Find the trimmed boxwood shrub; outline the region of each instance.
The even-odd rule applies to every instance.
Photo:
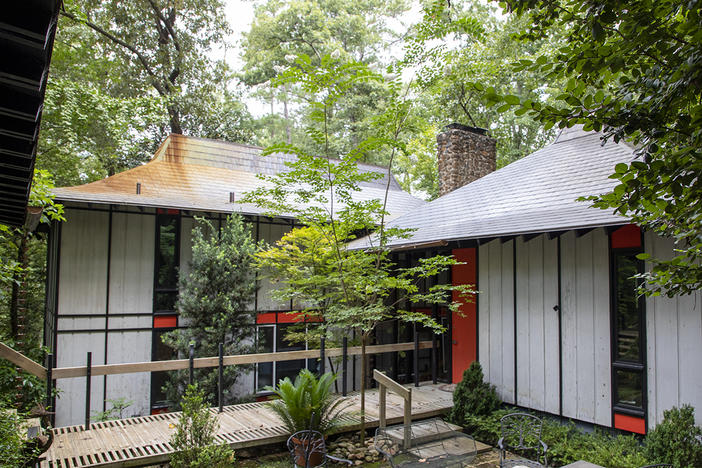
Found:
[[[675,407],[664,412],[664,420],[647,434],[645,452],[648,459],[653,463],[671,463],[677,468],[697,468],[702,467],[702,428],[695,426],[694,409],[691,405],[684,405],[680,408]]]
[[[461,426],[465,426],[467,416],[487,416],[500,407],[501,401],[497,394],[495,386],[484,381],[484,377],[481,365],[475,360],[464,373],[461,382],[458,383],[453,394],[453,401],[454,405],[449,417],[450,421]]]

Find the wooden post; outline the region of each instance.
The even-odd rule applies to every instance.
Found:
[[[224,356],[223,343],[219,343],[218,349],[219,353],[218,378],[218,394],[219,412],[221,413],[223,410],[223,387],[224,383],[223,368],[223,360]]]
[[[189,346],[189,385],[193,385],[194,377],[194,344],[191,343]]]
[[[437,384],[437,358],[436,345],[437,341],[436,339],[436,335],[432,333],[432,337],[431,360],[431,368],[432,380],[433,384]]]
[[[92,353],[87,351],[86,377],[85,415],[85,426],[84,430],[89,430],[90,424],[90,417],[91,395],[91,373]]]
[[[348,338],[344,335],[342,342],[342,395],[347,397],[347,383],[348,371],[347,367],[348,361]]]
[[[321,336],[320,341],[320,354],[319,373],[320,378],[325,372],[325,338]]]
[[[412,415],[411,411],[412,399],[412,393],[410,388],[409,392],[405,399],[404,408],[404,448],[409,449],[411,445],[411,433]]]
[[[416,329],[416,325],[414,325],[414,343],[413,360],[414,382],[415,387],[419,387],[419,368],[418,364],[419,352],[419,337]]]
[[[53,357],[53,353],[48,353],[46,357],[46,366],[47,370],[46,375],[47,375],[46,394],[46,402],[45,406],[48,412],[48,409],[53,406],[53,383],[52,379]]]
[[[379,385],[379,427],[382,428],[386,427],[386,393],[387,391],[385,386],[381,382]]]

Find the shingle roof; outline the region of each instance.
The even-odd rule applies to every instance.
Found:
[[[263,210],[254,205],[228,202],[232,191],[238,200],[247,192],[261,186],[264,182],[255,176],[260,173],[270,175],[286,170],[285,162],[295,160],[294,156],[286,154],[274,154],[260,158],[261,148],[239,144],[172,134],[164,141],[152,160],[148,163],[101,180],[78,186],[54,189],[57,200],[68,202],[99,203],[156,207],[198,211],[223,212],[239,212],[247,214],[263,214]],[[391,215],[395,217],[425,203],[402,190],[396,180],[391,178],[388,206]],[[363,184],[358,196],[361,200],[382,199],[387,181],[387,175]],[[359,164],[360,170],[384,174],[386,169],[371,165]],[[140,194],[136,193],[136,183],[140,183]]]
[[[608,178],[617,163],[630,161],[633,157],[633,149],[627,145],[608,142],[603,145],[600,134],[583,131],[580,126],[562,131],[552,144],[402,216],[391,222],[389,226],[415,229],[410,238],[393,240],[389,245],[394,248],[443,241],[462,240],[577,229],[620,224],[628,221],[610,211],[592,208],[589,202],[575,201],[579,197],[610,192],[618,182]],[[358,249],[369,244],[368,238],[356,240],[352,245]]]

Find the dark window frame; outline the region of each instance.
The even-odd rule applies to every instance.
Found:
[[[646,310],[645,297],[637,296],[637,308],[639,315],[638,361],[619,357],[619,329],[618,312],[619,308],[618,281],[617,271],[620,263],[619,258],[625,256],[634,256],[644,251],[643,235],[642,233],[640,247],[612,248],[611,234],[609,238],[610,291],[610,319],[611,339],[610,343],[611,375],[611,390],[612,424],[616,413],[642,418],[648,427],[647,368]],[[641,381],[641,407],[618,402],[619,393],[619,386],[618,371],[628,372],[640,375]],[[638,273],[644,272],[645,265],[643,261],[636,259]]]

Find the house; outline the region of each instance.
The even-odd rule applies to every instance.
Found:
[[[496,386],[501,398],[507,403],[600,426],[642,433],[662,420],[664,409],[687,403],[697,407],[697,423],[702,422],[702,298],[700,291],[688,296],[639,298],[631,276],[647,267],[635,255],[643,251],[659,258],[671,257],[675,245],[669,240],[639,229],[626,218],[590,206],[577,198],[607,192],[617,183],[609,177],[617,163],[632,161],[634,149],[623,143],[601,142],[601,135],[575,127],[563,130],[552,144],[493,173],[495,143],[483,130],[452,124],[438,138],[441,197],[391,221],[392,226],[415,229],[410,238],[390,242],[399,261],[445,251],[466,263],[453,268],[452,284],[476,284],[478,292],[473,302],[461,305],[464,316],[454,315],[449,322],[451,347],[442,351],[451,355],[453,382],[460,381],[462,373],[474,359],[481,363],[487,380]],[[367,246],[367,240],[358,239],[355,247]]]
[[[191,234],[196,216],[207,217],[217,227],[228,213],[240,212],[250,224],[255,237],[273,243],[296,224],[290,217],[268,218],[258,207],[236,202],[242,195],[263,183],[256,174],[271,175],[286,170],[285,162],[293,160],[293,156],[281,154],[259,157],[262,149],[249,146],[170,134],[149,163],[93,183],[55,190],[56,200],[64,204],[66,221],[52,226],[49,239],[45,343],[54,353],[57,367],[85,365],[87,352],[92,352],[92,364],[121,363],[171,359],[174,352],[161,343],[160,335],[182,325],[175,308],[178,273],[187,275],[191,249]],[[160,389],[165,377],[161,372],[92,377],[91,411],[104,411],[106,400],[124,397],[134,402],[127,415],[147,414],[164,410],[167,405]],[[251,308],[257,312],[258,346],[260,353],[302,349],[283,340],[285,329],[294,319],[287,311],[294,309],[290,303],[276,303],[270,299],[271,285],[263,280]],[[58,380],[60,395],[55,405],[57,427],[83,422],[85,399],[85,378]],[[296,375],[300,368],[312,364],[302,361],[260,364],[256,372],[247,376],[237,390],[242,394],[250,394],[282,377]],[[388,206],[392,216],[415,209],[424,202],[405,193],[393,178],[390,182]],[[363,184],[359,197],[365,199],[382,198],[388,181],[386,176]],[[385,173],[383,168],[361,164],[361,170]]]

